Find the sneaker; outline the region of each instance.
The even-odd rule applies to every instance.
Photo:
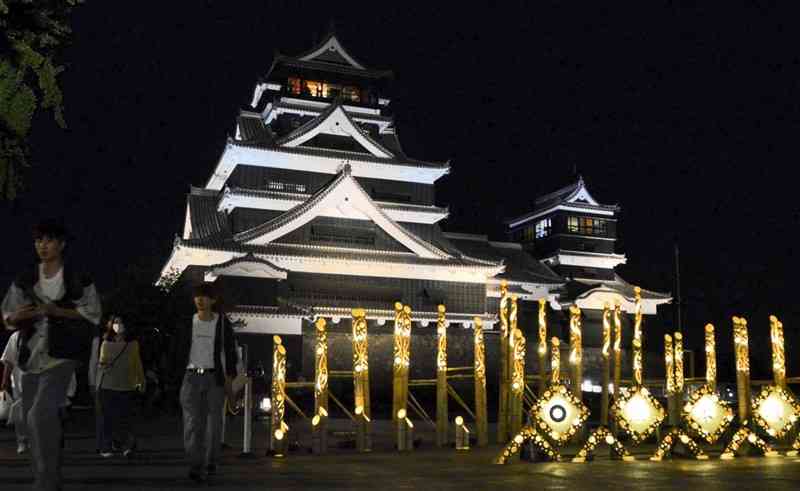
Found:
[[[29,448],[28,444],[24,442],[19,442],[18,445],[17,450],[17,454],[20,455],[24,454],[28,452]]]
[[[205,476],[199,471],[195,470],[191,470],[188,477],[192,480],[197,483],[203,483],[207,481],[206,476]]]
[[[134,451],[134,449],[132,448],[126,448],[122,453],[123,456],[127,458],[127,457],[131,457]]]
[[[114,456],[114,453],[110,451],[104,451],[99,453],[102,458],[110,458]]]

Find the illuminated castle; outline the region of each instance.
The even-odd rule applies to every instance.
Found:
[[[412,370],[433,374],[434,357],[425,339],[434,339],[437,304],[446,304],[453,355],[471,364],[471,335],[467,329],[476,315],[484,319],[484,327],[491,331],[496,320],[500,281],[507,280],[510,291],[531,307],[543,296],[557,309],[572,301],[593,302],[609,288],[631,301],[618,277],[599,278],[602,287],[584,282],[587,278],[566,279],[572,266],[581,267],[592,253],[552,249],[553,254],[543,258],[537,245],[534,258],[526,249],[531,242],[528,230],[549,219],[550,238],[574,233],[560,229],[562,217],[572,224],[561,208],[541,211],[512,223],[512,233],[522,230],[521,240],[513,243],[489,241],[485,236],[443,233],[438,223],[448,215],[448,209],[434,205],[435,182],[450,171],[449,163],[415,159],[404,153],[392,114],[389,88],[392,72],[366,67],[344,48],[333,32],[311,51],[297,56],[276,55],[265,76],[256,85],[250,107],[239,112],[234,131],[203,188],[192,188],[187,197],[185,224],[162,271],[162,279],[182,277],[195,281],[217,281],[226,293],[230,317],[237,321],[239,336],[250,346],[251,358],[270,359],[272,334],[281,334],[291,353],[302,352],[302,372],[313,373],[313,318],[325,317],[331,330],[332,369],[347,369],[351,350],[347,341],[351,308],[364,307],[369,323],[371,364],[376,372],[391,370],[391,338],[396,300],[411,307],[413,321]],[[587,196],[579,195],[572,206],[591,216],[609,214]],[[596,264],[612,267],[619,256],[607,255]],[[486,346],[489,366],[496,348]],[[463,332],[465,349],[459,349],[458,333]]]

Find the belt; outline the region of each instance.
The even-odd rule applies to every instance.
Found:
[[[186,370],[187,372],[201,375],[205,373],[211,373],[215,372],[216,369],[212,368],[187,368]]]

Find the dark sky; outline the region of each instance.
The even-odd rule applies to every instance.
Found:
[[[279,2],[109,2],[92,0],[76,10],[74,44],[63,53],[67,69],[62,78],[69,130],[58,130],[48,115],[39,116],[34,129],[33,169],[27,175],[29,188],[15,204],[0,208],[3,233],[0,279],[6,285],[31,253],[28,225],[42,216],[64,215],[79,239],[72,246],[78,259],[89,262],[101,289],[111,289],[117,273],[131,263],[155,271],[162,265],[182,222],[188,185],[203,185],[233,130],[236,112],[249,102],[256,79],[268,69],[275,49],[292,55],[311,49],[333,18],[343,44],[366,65],[395,70],[392,104],[405,151],[418,159],[452,160],[452,174],[439,181],[437,200],[451,209],[445,230],[486,233],[502,239],[502,220],[529,210],[535,196],[567,183],[577,168],[598,200],[622,205],[620,250],[629,256],[620,273],[632,282],[660,291],[674,291],[674,242],[679,241],[688,342],[698,348],[705,322],[717,323],[720,351],[731,344],[729,315],[739,313],[749,317],[755,367],[767,371],[769,313],[785,318],[790,365],[797,367],[799,309],[793,287],[798,277],[794,247],[800,220],[796,182],[800,120],[800,37],[796,28],[797,10],[720,5],[691,8],[645,1],[611,10],[592,1],[581,7],[566,2],[412,3]],[[655,329],[673,325],[672,315],[663,315]]]

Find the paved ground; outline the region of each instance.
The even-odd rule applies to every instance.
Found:
[[[589,464],[553,463],[498,466],[490,464],[500,447],[459,452],[449,449],[434,449],[427,443],[411,454],[400,455],[391,451],[389,439],[376,438],[376,450],[370,454],[357,454],[352,450],[334,448],[330,456],[316,457],[301,449],[280,460],[264,457],[263,430],[256,437],[255,459],[240,459],[241,419],[234,419],[229,441],[238,448],[226,451],[220,475],[202,488],[231,489],[407,489],[432,490],[527,489],[534,488],[579,490],[604,488],[709,490],[741,488],[764,489],[796,489],[800,484],[800,459],[747,457],[729,461],[694,461],[678,459],[656,463],[645,460],[653,446],[637,448],[640,461],[628,463],[609,460],[602,456]],[[179,433],[181,423],[172,417],[149,422],[139,430],[141,451],[132,459],[116,458],[104,460],[95,455],[90,412],[77,414],[68,434],[65,472],[66,490],[149,489],[180,489],[198,487],[186,478]],[[0,433],[0,491],[28,489],[30,475],[27,459],[16,457],[12,433],[5,428]],[[429,442],[432,435],[427,433],[421,436]]]

